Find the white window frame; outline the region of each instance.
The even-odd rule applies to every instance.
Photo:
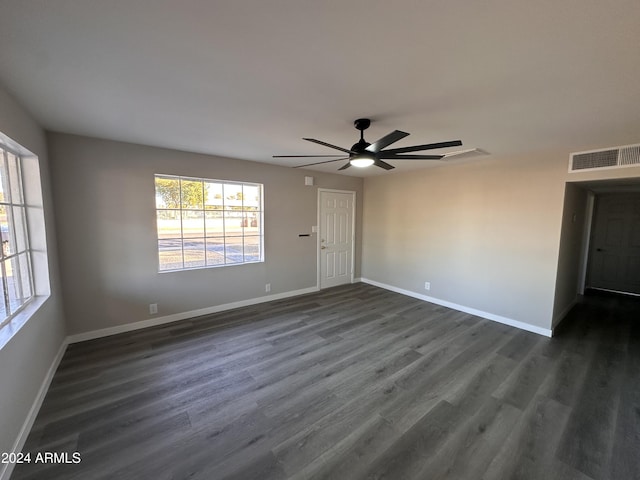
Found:
[[[28,256],[31,297],[18,308],[14,308],[9,317],[0,319],[0,349],[4,348],[9,342],[40,309],[50,297],[51,293],[44,206],[39,159],[36,155],[0,131],[0,155],[5,156],[5,150],[19,158],[22,193],[22,203],[26,220],[21,227],[24,233],[28,252],[23,254]],[[25,248],[20,248],[21,252],[26,252]],[[4,292],[3,297],[0,301],[4,301]]]
[[[35,298],[28,222],[27,217],[27,206],[24,189],[24,182],[22,165],[23,159],[20,152],[11,148],[5,144],[0,143],[0,154],[2,162],[0,166],[0,176],[5,179],[3,195],[0,199],[0,206],[5,208],[8,229],[0,231],[2,246],[0,253],[1,295],[0,302],[5,315],[0,314],[0,329],[6,325]],[[15,292],[12,300],[11,289]],[[9,161],[11,156],[15,157],[13,161]]]
[[[264,185],[259,183],[215,179],[165,174],[154,174],[154,185],[156,185],[156,179],[171,179],[180,181],[180,201],[178,206],[170,208],[166,205],[161,205],[162,201],[156,189],[156,229],[158,260],[158,273],[168,273],[196,269],[213,268],[251,264],[264,262]],[[227,207],[227,199],[223,193],[222,199],[223,205],[221,209],[206,205],[204,188],[206,183],[213,184],[222,184],[224,193],[225,186],[259,188],[258,210],[245,209],[244,199],[240,199],[241,203],[240,210],[237,205]],[[203,182],[203,203],[201,207],[191,207],[185,208],[182,201],[182,181],[189,182]],[[161,257],[163,249],[161,245],[162,241],[167,242],[171,241],[175,243],[180,242],[181,265],[174,268],[163,267],[163,262]],[[176,234],[172,237],[161,236],[160,212],[174,211],[176,216],[180,218],[181,232],[179,236]],[[185,212],[202,213],[204,225],[203,236],[193,238],[185,236],[184,227]],[[185,243],[191,240],[203,241],[204,255],[204,265],[190,265],[185,256]],[[222,212],[223,234],[208,235],[205,219],[207,214],[212,212]],[[227,242],[229,238],[242,239],[242,261],[230,261],[227,252]],[[237,221],[242,223],[242,234],[227,235],[226,229],[227,213],[233,213],[238,214]],[[221,239],[223,249],[222,262],[209,263],[208,251],[214,238],[219,241],[215,243],[219,249]],[[258,234],[248,234],[243,230],[249,214],[256,219]],[[248,239],[257,240],[258,255],[249,256],[246,252],[246,244]]]

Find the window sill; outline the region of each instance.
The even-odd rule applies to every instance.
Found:
[[[5,325],[0,330],[0,351],[11,340],[27,322],[42,306],[49,297],[49,295],[43,295],[35,297],[17,314]]]
[[[158,271],[159,274],[174,273],[179,272],[199,270],[218,269],[218,268],[239,266],[246,265],[253,265],[258,264],[265,263],[264,259],[261,260],[231,263],[215,265],[210,265],[194,267],[189,267],[173,269],[159,270]]]

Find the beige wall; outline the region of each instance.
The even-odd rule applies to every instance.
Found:
[[[587,220],[586,215],[587,189],[571,182],[608,182],[640,178],[640,167],[568,173],[569,150],[515,158],[481,159],[403,174],[393,174],[367,178],[365,184],[362,278],[470,309],[548,330],[556,326],[576,300],[580,273],[584,261],[583,244]],[[431,291],[424,290],[425,281],[431,282]]]
[[[37,155],[39,159],[43,194],[47,246],[49,253],[49,270],[52,295],[0,351],[0,452],[11,452],[38,392],[65,338],[65,330],[56,257],[55,232],[50,188],[45,135],[41,129],[21,106],[0,86],[0,131]],[[3,465],[0,465],[1,476]]]
[[[546,155],[504,159],[484,159],[408,173],[367,178],[365,184],[363,251],[363,278],[375,281],[465,307],[545,329],[550,329],[553,308],[567,156],[551,153]],[[431,281],[431,291],[424,291],[424,281]]]
[[[553,317],[553,326],[556,326],[576,301],[577,293],[581,288],[579,284],[584,258],[585,239],[589,213],[587,209],[588,191],[573,184],[567,183],[565,189],[562,224],[557,271],[556,292]]]
[[[265,296],[265,283],[271,283],[271,295],[315,287],[317,283],[317,258],[316,237],[298,237],[299,233],[310,233],[317,220],[317,189],[321,187],[357,191],[355,275],[360,276],[360,258],[362,179],[274,166],[258,163],[61,134],[49,134],[56,212],[59,229],[59,250],[68,327],[72,335],[152,318],[148,312],[150,303],[158,303],[158,317],[187,312]],[[158,274],[157,270],[154,177],[157,173],[263,183],[265,208],[265,263]],[[313,175],[316,181],[314,186],[304,186],[304,175]]]

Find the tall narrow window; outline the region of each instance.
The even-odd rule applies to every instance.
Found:
[[[2,245],[0,256],[0,273],[2,281],[2,293],[3,297],[0,303],[0,326],[6,323],[26,304],[33,298],[33,280],[31,264],[31,256],[26,216],[26,206],[23,186],[22,167],[22,160],[19,153],[11,150],[6,146],[0,143],[0,238]]]
[[[165,175],[155,175],[159,271],[166,271],[213,267],[264,261],[263,244],[263,186],[259,184]]]

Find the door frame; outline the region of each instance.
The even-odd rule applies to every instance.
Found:
[[[593,221],[595,209],[596,194],[592,191],[588,189],[587,194],[587,202],[585,216],[585,225],[583,233],[583,238],[580,257],[579,273],[578,294],[583,295],[585,294],[588,271],[591,259],[590,253],[591,243],[591,239],[593,228]]]
[[[355,277],[355,242],[356,210],[356,191],[324,188],[318,188],[317,193],[317,234],[316,238],[317,262],[317,286],[318,290],[321,290],[321,264],[322,260],[321,256],[320,241],[322,232],[321,213],[321,193],[334,193],[351,194],[352,198],[352,208],[353,212],[351,222],[351,263],[350,267],[351,271],[350,276],[350,283],[354,283]]]
[[[585,240],[582,253],[583,257],[580,267],[580,280],[578,293],[584,295],[586,291],[593,260],[592,244],[595,233],[595,222],[596,208],[600,197],[604,195],[611,195],[615,196],[619,195],[638,194],[638,190],[632,190],[621,189],[617,190],[605,191],[600,192],[588,191],[587,204],[587,213],[585,231]],[[615,293],[629,296],[640,297],[638,293],[601,288],[589,287],[595,290]]]

